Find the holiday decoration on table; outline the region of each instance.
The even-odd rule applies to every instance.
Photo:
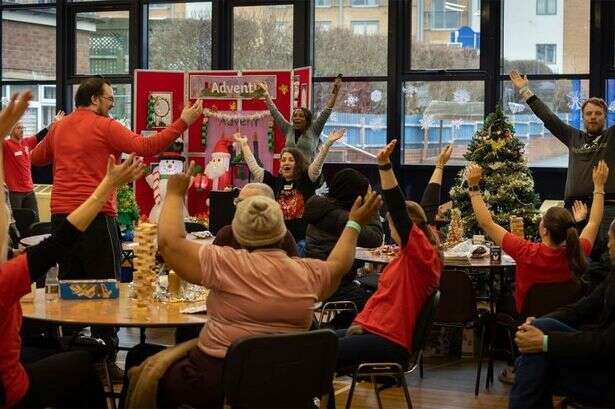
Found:
[[[444,248],[450,248],[464,240],[464,229],[462,221],[460,209],[454,208],[449,212],[451,213],[449,226],[446,240],[444,244]]]
[[[117,220],[121,230],[123,238],[127,240],[131,239],[132,234],[134,227],[134,223],[139,220],[139,208],[137,204],[132,186],[127,184],[119,188],[117,194],[117,203],[118,215]]]
[[[136,228],[135,235],[136,242],[138,243],[134,250],[135,256],[133,262],[135,269],[133,275],[133,279],[137,302],[137,306],[142,307],[146,306],[151,302],[157,275],[155,269],[155,260],[157,248],[156,240],[157,232],[157,226],[154,224],[141,222]]]
[[[535,237],[537,230],[539,199],[534,190],[534,184],[524,152],[524,143],[514,136],[514,128],[504,115],[502,109],[498,106],[495,113],[488,115],[484,122],[482,129],[478,130],[468,147],[464,158],[483,167],[483,179],[480,184],[484,200],[489,208],[495,222],[502,226],[507,226],[510,222],[510,216],[516,216],[522,218],[525,231],[528,237]],[[460,210],[464,229],[467,234],[478,234],[482,232],[476,221],[462,170],[457,177],[456,182],[450,193],[453,205]]]

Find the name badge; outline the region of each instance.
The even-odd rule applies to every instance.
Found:
[[[23,152],[22,151],[18,151],[14,153],[14,156],[22,156],[23,154]]]
[[[291,184],[286,184],[283,186],[283,190],[292,190],[294,185],[293,183],[289,183]]]

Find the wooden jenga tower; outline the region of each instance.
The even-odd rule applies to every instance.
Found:
[[[154,283],[156,279],[155,264],[157,226],[154,224],[141,222],[135,230],[135,240],[138,244],[135,249],[135,257],[133,261],[135,269],[133,279],[137,300],[138,307],[146,307],[151,301],[154,288]]]
[[[464,240],[464,231],[461,216],[460,210],[457,208],[453,208],[451,211],[451,219],[447,236],[446,243],[447,246],[451,246],[460,242]]]
[[[510,232],[515,235],[521,238],[524,238],[524,221],[522,217],[515,216],[511,216],[510,219]]]

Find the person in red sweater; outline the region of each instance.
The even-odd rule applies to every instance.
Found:
[[[392,237],[401,248],[400,254],[385,267],[380,278],[378,288],[355,319],[352,326],[338,332],[340,339],[337,364],[337,374],[348,373],[364,362],[397,362],[404,365],[408,362],[412,343],[414,327],[418,316],[426,300],[438,287],[443,265],[437,237],[427,223],[427,217],[419,204],[406,200],[398,184],[389,159],[398,141],[392,140],[377,156],[383,199],[389,211],[387,215]]]
[[[11,131],[10,137],[3,140],[3,154],[5,182],[9,191],[9,198],[12,209],[22,208],[31,209],[35,215],[35,221],[39,222],[37,201],[33,189],[33,183],[31,169],[31,152],[35,147],[45,136],[52,125],[64,117],[64,111],[59,111],[52,121],[49,127],[44,128],[35,135],[26,137],[23,134],[23,124],[21,121],[17,122]]]
[[[470,165],[466,171],[466,178],[472,205],[478,224],[493,241],[499,247],[516,261],[515,285],[515,302],[517,313],[521,313],[524,303],[525,297],[530,287],[537,283],[562,282],[580,277],[586,270],[588,265],[586,258],[590,253],[600,227],[603,214],[604,198],[604,187],[609,171],[605,161],[600,161],[593,171],[593,182],[594,186],[593,199],[589,221],[579,236],[573,216],[566,208],[552,207],[546,212],[539,225],[540,243],[535,243],[521,238],[509,232],[494,221],[482,197],[479,186],[482,176],[482,168],[475,164]]]

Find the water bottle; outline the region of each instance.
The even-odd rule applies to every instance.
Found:
[[[46,275],[45,286],[45,297],[47,301],[54,301],[58,299],[59,290],[58,271],[58,267],[59,266],[55,265],[49,269]]]

